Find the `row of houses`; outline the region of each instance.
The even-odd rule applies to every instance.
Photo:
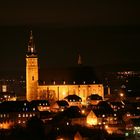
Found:
[[[0,103],[0,129],[6,129],[10,128],[15,125],[20,125],[25,126],[27,121],[31,118],[35,116],[39,118],[47,125],[49,125],[55,128],[59,128],[61,126],[72,126],[79,125],[85,127],[105,130],[110,134],[116,133],[120,134],[124,134],[127,130],[138,134],[140,130],[139,122],[140,114],[139,112],[140,108],[140,104],[139,102],[131,103],[123,101],[121,102],[110,102],[104,101],[99,97],[96,96],[98,95],[91,95],[88,99],[88,103],[86,106],[82,106],[81,102],[82,102],[81,98],[76,95],[69,95],[68,97],[63,100],[55,101],[55,102],[51,104],[46,100],[34,100],[30,102],[26,101],[27,100],[21,101],[7,101]],[[135,122],[137,121],[138,123]]]

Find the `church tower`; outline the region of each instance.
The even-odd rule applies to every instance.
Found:
[[[32,30],[30,33],[29,43],[28,44],[28,48],[26,56],[26,99],[29,101],[36,100],[37,98],[38,80],[38,59],[37,54],[35,49],[34,38],[33,40]]]

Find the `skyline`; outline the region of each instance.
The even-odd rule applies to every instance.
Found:
[[[120,1],[114,2],[108,0],[107,2],[102,1],[98,2],[94,1],[81,2],[56,1],[51,2],[49,1],[43,2],[41,3],[32,1],[26,2],[20,2],[16,1],[10,2],[2,2],[0,12],[0,40],[1,44],[0,59],[0,64],[1,70],[23,70],[25,67],[25,57],[27,49],[29,38],[30,30],[33,30],[33,33],[36,47],[38,54],[40,66],[41,68],[52,67],[56,67],[75,66],[77,62],[78,56],[80,53],[82,57],[83,64],[93,66],[102,66],[118,64],[131,64],[140,64],[140,57],[139,53],[140,49],[140,18],[139,2],[124,1]]]

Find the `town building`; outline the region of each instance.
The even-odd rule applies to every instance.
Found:
[[[78,67],[76,68],[68,69],[69,73],[63,71],[59,72],[56,68],[55,73],[55,75],[52,70],[50,75],[44,74],[42,78],[46,77],[47,79],[47,83],[44,79],[42,80],[39,73],[40,72],[38,66],[38,56],[35,47],[33,36],[31,31],[30,37],[28,45],[28,50],[26,56],[26,98],[28,101],[37,100],[45,100],[45,99],[53,101],[60,100],[64,99],[66,96],[75,94],[79,96],[82,100],[82,104],[86,104],[86,100],[89,95],[93,94],[97,94],[103,98],[104,98],[104,88],[102,83],[96,82],[91,73],[91,68],[82,66],[81,58],[79,55],[78,63]],[[74,72],[73,77],[70,73]],[[50,79],[49,78],[50,76],[54,77]]]

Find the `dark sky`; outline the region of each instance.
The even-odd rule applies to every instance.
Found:
[[[26,53],[30,30],[32,29],[35,40],[37,50],[39,54],[40,67],[61,66],[72,66],[76,64],[78,54],[80,53],[83,59],[83,63],[87,65],[98,66],[106,65],[111,64],[140,63],[140,7],[140,2],[133,0],[126,0],[128,1],[120,0],[115,1],[111,0],[99,0],[95,1],[95,0],[90,1],[86,0],[82,1],[70,0],[71,1],[63,0],[56,0],[37,1],[33,0],[29,1],[7,1],[9,0],[0,3],[0,70],[21,70],[25,68],[25,55]]]

